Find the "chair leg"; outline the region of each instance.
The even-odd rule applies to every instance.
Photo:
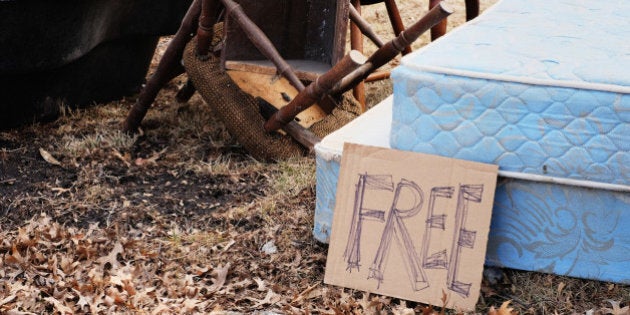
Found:
[[[218,16],[221,11],[221,2],[218,0],[202,0],[201,6],[201,10],[197,32],[197,55],[206,59],[209,57],[211,43],[214,36],[214,24],[217,20]]]
[[[466,10],[466,20],[469,21],[477,17],[479,14],[480,9],[479,0],[465,0]]]
[[[177,102],[182,103],[187,103],[197,90],[190,79],[188,79],[186,83],[182,86],[178,92],[177,91],[176,98]]]
[[[395,34],[397,37],[401,32],[405,30],[405,27],[403,23],[398,9],[395,0],[385,0],[385,3],[391,24]],[[412,47],[408,46],[403,50],[402,55],[407,54],[411,52],[411,48]]]
[[[395,0],[384,0],[384,1],[395,36],[397,36],[406,29],[401,17]],[[351,25],[351,49],[357,50],[363,53],[363,36],[358,26],[353,23]],[[362,81],[353,88],[353,95],[361,105],[362,112],[366,110],[365,87],[364,81]],[[351,4],[360,14],[361,6],[361,0],[351,0]],[[402,53],[403,55],[411,52],[411,46],[406,46]],[[385,76],[372,77],[371,80],[383,78]]]
[[[123,131],[132,133],[136,132],[142,120],[155,99],[158,93],[166,83],[185,71],[180,62],[186,45],[192,38],[191,34],[196,31],[198,18],[201,10],[201,4],[200,0],[195,0],[191,5],[182,22],[179,29],[166,50],[158,66],[156,71],[149,79],[140,94],[137,101],[130,110],[123,124]]]
[[[445,34],[447,29],[447,19],[445,19],[441,21],[431,29],[431,40],[435,40]],[[429,9],[431,9],[437,5],[442,1],[440,0],[430,0],[429,5]],[[469,2],[468,0],[465,2]]]
[[[351,43],[351,49],[356,50],[362,53],[363,51],[363,36],[360,29],[355,23],[351,23],[350,29]],[[356,100],[360,103],[362,112],[366,111],[365,85],[363,81],[362,81],[353,88],[353,94]],[[360,14],[361,12],[361,5],[360,0],[352,0],[351,3]]]

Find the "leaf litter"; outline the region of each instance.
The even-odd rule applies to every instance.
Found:
[[[212,265],[211,261],[189,257],[184,262],[168,254],[179,250],[165,245],[162,231],[150,228],[139,230],[116,227],[102,229],[97,227],[90,232],[81,229],[67,228],[54,222],[46,215],[41,215],[15,233],[9,233],[3,240],[0,250],[2,254],[2,277],[4,284],[1,291],[0,310],[4,312],[23,309],[38,313],[55,312],[62,314],[81,312],[125,312],[138,310],[161,309],[159,313],[180,312],[205,312],[211,304],[250,286],[251,282],[228,281],[231,263]],[[263,299],[249,298],[256,302],[253,307],[275,304],[281,300],[270,289]],[[84,254],[87,246],[91,247],[92,258]],[[157,250],[166,253],[159,256],[151,254]],[[28,297],[35,297],[30,303]],[[150,240],[147,236],[156,236]]]

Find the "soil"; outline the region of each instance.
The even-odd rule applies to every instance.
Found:
[[[98,163],[97,167],[91,175],[88,191],[80,191],[81,187],[87,187],[83,181],[85,174],[85,167],[80,163],[73,165],[52,166],[42,158],[38,148],[47,147],[42,143],[41,135],[28,134],[17,140],[29,145],[19,147],[13,143],[5,140],[2,162],[0,166],[0,192],[0,206],[2,217],[0,221],[10,228],[15,222],[20,224],[48,209],[58,222],[65,224],[75,223],[84,228],[94,221],[104,225],[106,219],[112,219],[111,214],[93,210],[86,213],[73,211],[74,204],[63,200],[66,195],[74,194],[74,198],[82,197],[86,199],[96,198],[97,203],[127,204],[140,208],[144,203],[159,210],[165,215],[172,215],[189,224],[187,214],[206,215],[214,208],[224,205],[237,205],[250,202],[264,192],[264,188],[268,185],[266,177],[257,172],[241,173],[238,178],[227,174],[218,174],[214,176],[198,176],[191,171],[185,171],[180,174],[167,165],[157,165],[148,169],[140,167],[130,169],[125,163],[102,156],[103,160],[99,160],[98,153],[92,153],[89,163]],[[158,150],[161,146],[148,140],[140,138],[136,142],[129,153],[133,160],[142,159],[143,151]],[[104,193],[99,196],[89,196],[95,191],[90,191],[92,186]],[[39,127],[45,135],[50,133],[45,130],[55,124]],[[62,210],[54,208],[65,203],[71,208]],[[204,229],[203,222],[195,222],[193,226]]]
[[[133,313],[170,314],[192,313],[331,314],[431,313],[440,308],[322,284],[327,246],[315,241],[311,234],[315,204],[315,170],[313,157],[306,157],[271,163],[255,161],[232,137],[223,125],[197,95],[185,104],[177,104],[174,95],[187,79],[183,75],[168,83],[143,122],[141,135],[131,136],[120,132],[120,125],[134,101],[132,97],[82,110],[62,108],[63,116],[53,123],[30,125],[0,133],[0,314]],[[531,314],[580,312],[627,314],[630,288],[622,285],[510,270],[487,269],[476,313],[511,314],[510,310]],[[374,4],[363,12],[384,37],[388,37],[386,14]],[[391,93],[391,81],[368,84],[368,103],[372,106]],[[398,1],[406,23],[412,18],[408,12],[418,12],[417,3]],[[463,1],[448,1],[461,10],[449,23],[451,28],[462,23]],[[158,47],[152,66],[152,72],[170,39],[164,38]],[[482,0],[482,10],[495,2]],[[422,37],[416,48],[427,42],[429,37]]]

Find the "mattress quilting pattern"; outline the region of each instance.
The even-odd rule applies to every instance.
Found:
[[[542,1],[503,0],[477,19],[403,59],[401,66],[393,71],[394,89],[394,104],[391,143],[393,148],[434,154],[482,162],[498,164],[501,170],[626,185],[630,184],[630,55],[630,1]]]
[[[496,164],[503,170],[618,184],[630,184],[630,95],[600,91],[588,91],[570,88],[541,86],[430,73],[420,73],[402,69],[395,73],[393,121],[391,144],[394,148]]]

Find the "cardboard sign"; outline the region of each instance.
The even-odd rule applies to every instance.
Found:
[[[448,297],[447,307],[462,310],[473,310],[478,299],[492,209],[498,166],[416,153],[351,144],[345,144],[337,188],[333,222],[324,283],[440,306],[444,291]]]

